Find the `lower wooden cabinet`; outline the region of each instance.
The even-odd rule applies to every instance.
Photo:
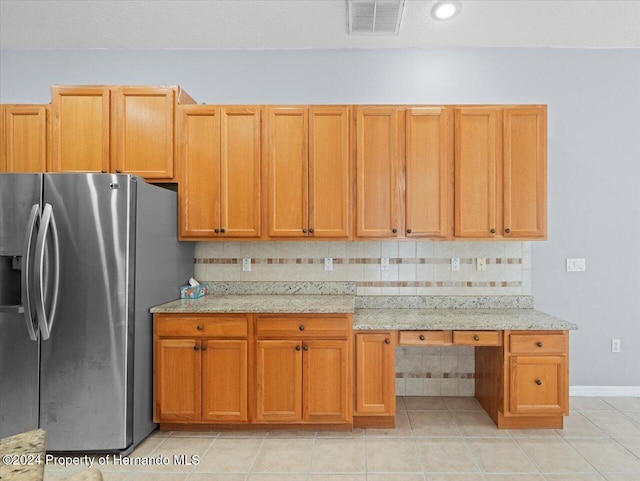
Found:
[[[169,316],[155,315],[155,334],[154,387],[155,393],[154,422],[167,423],[242,422],[248,422],[248,342],[246,338],[248,319],[244,316],[214,315],[198,316]]]
[[[356,358],[355,371],[356,385],[354,421],[355,426],[367,427],[367,425],[386,426],[393,426],[395,417],[395,351],[397,331],[374,331],[366,332],[362,331],[355,334],[355,354]],[[386,417],[390,420],[386,423],[380,417]],[[369,419],[370,415],[379,419]]]
[[[566,356],[511,356],[510,361],[510,392],[509,413],[514,414],[542,415],[555,414],[564,414],[566,410]]]
[[[337,424],[352,423],[351,329],[346,327],[351,321],[350,316],[319,317],[313,316],[278,315],[258,317],[256,321],[256,417],[256,422],[275,423],[326,423]]]

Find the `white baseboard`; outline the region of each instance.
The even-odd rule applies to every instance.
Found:
[[[640,397],[640,386],[570,386],[569,390],[570,396],[597,397]]]

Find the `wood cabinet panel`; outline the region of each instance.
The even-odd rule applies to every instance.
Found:
[[[453,331],[453,345],[480,346],[498,346],[502,344],[502,331]]]
[[[273,315],[269,316],[259,316],[256,320],[256,335],[259,339],[268,337],[305,339],[310,338],[346,338],[351,330],[351,316],[319,317],[300,315],[290,315],[282,316]]]
[[[568,335],[565,333],[556,333],[552,334],[544,333],[513,333],[508,336],[509,342],[509,350],[511,354],[531,354],[535,355],[546,354],[565,354],[568,350]]]
[[[48,106],[42,105],[3,105],[0,114],[2,121],[0,125],[0,139],[2,143],[0,150],[0,172],[45,172],[47,168],[47,126]]]
[[[156,341],[155,348],[155,400],[156,404],[154,421],[157,422],[161,420],[165,422],[176,421],[182,422],[199,420],[201,415],[201,366],[200,341],[195,339],[161,339]]]
[[[546,107],[535,108],[504,108],[504,235],[515,237],[540,238],[546,237]]]
[[[397,174],[399,159],[398,124],[398,110],[391,107],[359,107],[356,111],[356,190],[357,194],[356,207],[356,233],[358,237],[396,237],[399,229],[398,202],[398,181]]]
[[[223,107],[221,111],[221,146],[220,217],[220,228],[225,237],[244,238],[259,237],[261,232],[260,211],[261,187],[261,107]]]
[[[342,423],[350,421],[351,405],[351,389],[350,374],[352,367],[350,360],[348,341],[312,340],[303,342],[303,420],[310,422],[319,422]]]
[[[494,236],[499,230],[497,223],[498,196],[496,180],[500,153],[499,134],[501,125],[498,108],[461,108],[456,110],[455,123],[455,237],[485,238]]]
[[[310,107],[309,112],[309,231],[314,237],[345,238],[349,235],[350,187],[350,141],[349,137],[350,109],[346,107]]]
[[[446,331],[443,330],[439,331],[400,331],[398,345],[448,345],[452,343],[452,335],[451,331]]]
[[[267,139],[268,143],[267,164],[269,235],[273,237],[303,237],[307,234],[308,218],[308,113],[307,108],[273,107],[267,109]]]
[[[202,342],[203,353],[202,392],[202,419],[212,421],[248,421],[247,409],[248,393],[247,375],[248,363],[248,340],[214,340],[208,339]]]
[[[175,93],[173,88],[153,87],[120,87],[115,90],[115,134],[114,138],[115,170],[141,176],[147,179],[157,179],[172,180],[174,176],[174,113]]]
[[[227,337],[246,338],[248,334],[248,320],[247,315],[243,314],[236,315],[228,314],[222,314],[220,315],[182,316],[170,316],[156,315],[155,324],[155,330],[156,336],[163,337],[183,337],[187,336],[191,337],[195,336],[200,337]]]
[[[357,332],[355,336],[355,354],[356,360],[355,375],[356,393],[355,414],[364,415],[395,415],[395,345],[394,338],[391,332],[375,332],[371,333]]]
[[[185,106],[180,108],[180,118],[179,122],[181,134],[180,157],[179,220],[180,238],[207,238],[215,236],[219,233],[213,231],[220,228],[220,182],[221,176],[220,167],[220,108],[205,106]]]
[[[52,118],[52,157],[49,172],[71,171],[94,172],[110,172],[110,124],[111,120],[110,103],[111,94],[108,87],[95,86],[91,87],[67,87],[53,86],[51,110]]]
[[[514,414],[543,415],[566,413],[568,408],[567,383],[567,365],[565,356],[511,356],[510,361],[510,400],[509,411]]]
[[[450,223],[452,204],[452,194],[451,177],[453,169],[453,119],[452,110],[448,108],[408,108],[405,115],[405,233],[407,237],[422,237],[445,238],[450,236]]]
[[[302,417],[302,342],[293,340],[267,340],[256,342],[256,421],[286,422],[300,421]]]

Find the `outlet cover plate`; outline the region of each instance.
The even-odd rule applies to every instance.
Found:
[[[566,258],[566,272],[586,272],[586,259],[582,258],[571,258],[573,259]]]
[[[382,271],[388,271],[389,269],[389,258],[385,257],[383,257],[382,256],[380,265]]]
[[[251,258],[243,258],[242,261],[242,271],[245,272],[250,272],[251,270]]]
[[[485,257],[479,257],[476,259],[476,263],[477,271],[479,272],[483,272],[487,270],[487,258]]]
[[[454,271],[460,271],[460,258],[456,257],[452,258],[451,259],[451,270]]]
[[[327,271],[332,271],[333,269],[333,258],[329,257],[325,257],[327,258],[324,258],[324,270]]]

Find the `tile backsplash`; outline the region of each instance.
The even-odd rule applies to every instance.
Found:
[[[357,295],[507,295],[530,294],[531,270],[530,243],[514,241],[468,242],[419,241],[415,242],[367,241],[338,242],[334,241],[259,241],[251,242],[218,241],[196,243],[194,268],[196,279],[207,281],[355,281]],[[476,271],[476,260],[479,256],[487,258],[486,271]],[[251,258],[251,272],[242,272],[242,258]],[[333,271],[324,271],[324,260],[327,256],[333,258]],[[451,257],[460,258],[460,271],[451,271]],[[381,270],[381,258],[389,258],[389,270]]]

